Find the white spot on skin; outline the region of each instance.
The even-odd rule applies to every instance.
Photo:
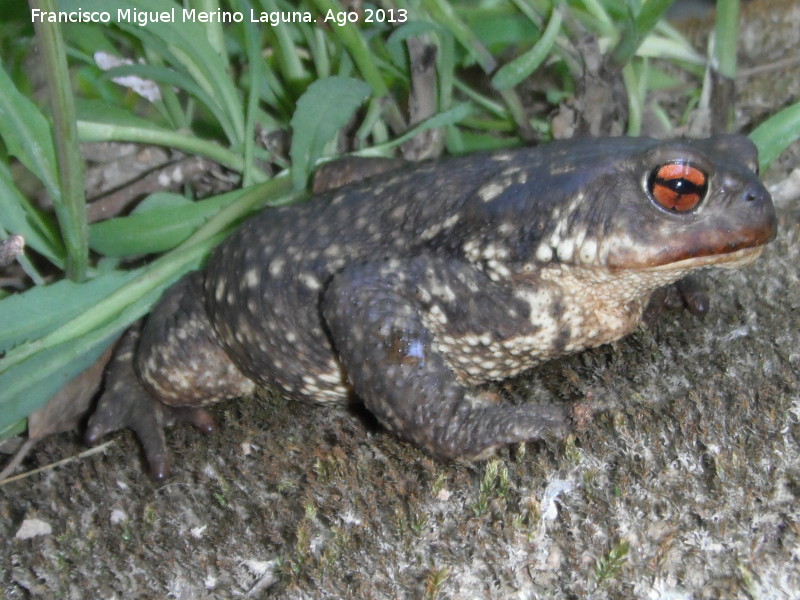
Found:
[[[445,302],[452,303],[456,302],[457,298],[454,292],[447,284],[440,286],[438,285],[432,286],[431,292],[436,296],[444,300]]]
[[[335,272],[340,270],[347,264],[347,260],[343,257],[341,257],[331,261],[328,265],[329,272]]]
[[[573,163],[568,162],[561,163],[555,166],[551,167],[550,172],[551,175],[567,174],[572,172],[578,167]]]
[[[246,284],[249,288],[253,289],[257,288],[260,283],[260,272],[255,268],[250,268],[245,274],[244,280]]]
[[[463,251],[468,260],[474,262],[480,259],[481,252],[478,240],[473,239],[466,242],[463,247]]]
[[[498,281],[502,279],[508,279],[511,275],[511,271],[502,263],[498,261],[494,260],[487,261],[488,274],[490,278],[494,281]]]
[[[436,224],[429,227],[422,231],[419,238],[425,241],[429,240],[433,238],[442,231],[443,227],[441,224]]]
[[[460,215],[457,213],[452,215],[443,221],[443,228],[448,229],[455,225],[460,219]]]
[[[584,192],[580,192],[574,196],[569,205],[567,210],[567,214],[571,214],[575,212],[575,211],[584,201],[585,196]]]
[[[215,289],[215,298],[218,303],[222,301],[225,293],[225,284],[223,279],[220,279],[217,283]]]
[[[507,236],[513,233],[518,230],[518,225],[514,223],[510,222],[502,222],[497,228],[498,233],[503,236]]]
[[[275,258],[270,264],[268,268],[269,273],[272,277],[276,278],[280,276],[284,267],[286,262],[284,258]]]
[[[482,253],[482,257],[487,260],[498,259],[504,259],[508,258],[509,252],[507,248],[503,246],[499,246],[492,244],[490,244],[483,249]]]
[[[556,253],[558,258],[561,262],[571,262],[575,246],[572,239],[566,239],[560,241],[557,247]]]
[[[298,276],[298,280],[304,285],[311,290],[314,291],[321,289],[321,282],[311,273],[306,272],[302,273]]]
[[[587,231],[585,227],[580,227],[573,233],[572,238],[573,246],[576,250],[580,248],[586,236]]]
[[[429,310],[430,315],[437,321],[441,324],[446,324],[448,321],[446,316],[441,310],[438,305],[433,305]]]
[[[330,245],[323,250],[323,255],[330,258],[340,256],[342,253],[342,249],[340,245],[335,243]]]
[[[461,341],[469,346],[477,346],[479,341],[477,336],[475,335],[467,335],[463,337]]]
[[[395,221],[401,221],[405,215],[406,209],[406,204],[402,204],[395,207],[389,214],[390,220]]]
[[[305,384],[309,386],[316,386],[318,382],[318,380],[314,377],[307,375],[303,375],[302,379]]]
[[[489,202],[501,194],[508,186],[502,182],[492,181],[482,187],[478,191],[478,196],[485,202]]]
[[[535,256],[538,261],[545,263],[547,263],[551,261],[553,257],[553,252],[550,246],[546,244],[542,243],[537,248]]]
[[[587,264],[593,264],[597,257],[597,242],[593,239],[586,239],[582,244],[579,251],[579,258],[582,263]]]
[[[565,221],[560,219],[556,220],[553,220],[557,217],[558,209],[553,212],[553,216],[550,222],[555,222],[555,226],[549,239],[549,245],[553,248],[557,248],[561,240],[562,235],[562,231],[565,226]]]

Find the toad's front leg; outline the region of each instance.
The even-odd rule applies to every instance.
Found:
[[[568,410],[560,406],[498,404],[476,389],[474,383],[506,377],[506,367],[493,349],[498,341],[512,338],[522,323],[527,323],[528,306],[469,265],[457,260],[422,256],[414,258],[353,266],[335,276],[323,299],[323,314],[335,345],[355,392],[382,425],[436,456],[478,458],[499,446],[543,437],[547,434],[563,435],[569,428]]]

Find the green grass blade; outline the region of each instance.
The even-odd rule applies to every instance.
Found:
[[[715,68],[722,76],[732,79],[736,77],[737,69],[737,57],[739,22],[739,0],[717,0],[717,5],[715,27],[714,47],[713,51]]]
[[[367,151],[355,153],[364,156],[382,156],[387,155],[388,150],[404,143],[421,132],[429,129],[449,127],[462,121],[468,117],[474,109],[469,103],[461,103],[446,111],[437,114],[421,122],[400,136],[386,143],[372,148]]]
[[[60,269],[64,267],[64,248],[56,232],[56,227],[47,216],[42,214],[26,197],[22,195],[14,184],[12,176],[6,165],[0,162],[0,224],[6,231],[22,235],[26,239],[26,243]]]
[[[160,193],[158,197],[170,197],[181,202],[172,201],[150,210],[136,212],[129,216],[114,218],[90,225],[90,246],[92,250],[105,256],[122,257],[164,252],[181,244],[204,223],[226,205],[233,201],[238,193],[228,194],[196,202],[192,202],[180,196]]]
[[[359,30],[351,22],[343,26],[333,26],[331,30],[333,34],[347,50],[365,81],[370,84],[375,96],[380,98],[388,95],[389,91],[368,47]],[[333,0],[311,0],[323,18],[330,13],[335,13],[345,12],[341,5]]]
[[[37,40],[39,44],[49,90],[53,121],[55,146],[58,166],[58,185],[60,193],[52,196],[54,207],[66,249],[66,273],[69,278],[79,282],[85,278],[88,265],[88,226],[86,217],[83,169],[83,161],[78,142],[74,103],[64,44],[59,24],[37,20],[34,24]],[[30,0],[29,5],[45,12],[55,12],[55,0]]]
[[[85,311],[92,309],[99,300],[113,292],[137,276],[139,270],[129,272],[113,272],[101,275],[84,283],[77,283],[67,280],[63,280],[47,285],[34,287],[24,292],[11,295],[0,301],[0,353],[5,353],[20,344],[43,336]]]
[[[42,406],[70,380],[93,363],[128,325],[145,314],[160,292],[153,292],[150,296],[122,311],[116,319],[81,336],[58,345],[48,348],[0,374],[0,430],[8,426]]]
[[[274,51],[276,52],[278,65],[285,81],[297,83],[307,81],[308,75],[299,57],[297,49],[292,39],[291,32],[294,27],[285,23],[277,27],[272,27],[271,32],[276,44]],[[269,13],[274,13],[278,12],[278,8],[274,0],[261,0],[261,4],[264,10]]]
[[[792,143],[800,138],[800,101],[780,111],[759,125],[749,136],[759,149],[759,160],[760,168],[764,170]]]
[[[491,80],[494,89],[503,90],[513,87],[532,74],[550,54],[561,27],[562,19],[561,12],[555,8],[548,23],[539,40],[526,52],[509,63],[500,68]]]
[[[229,64],[225,40],[222,23],[217,20],[212,20],[200,24],[205,31],[205,38],[207,42],[215,52],[222,60],[225,67],[228,68]],[[204,12],[208,14],[217,14],[222,8],[217,0],[187,0],[187,7],[195,9],[199,12]]]
[[[53,144],[51,128],[47,120],[33,102],[19,92],[0,63],[0,134],[10,154],[14,156],[41,181],[53,199],[61,195],[58,181],[55,149]]]

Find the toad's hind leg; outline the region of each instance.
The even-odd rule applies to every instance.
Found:
[[[166,292],[141,328],[135,326],[128,330],[118,344],[107,371],[104,392],[88,424],[86,438],[91,444],[109,432],[130,427],[140,440],[152,473],[158,479],[165,477],[170,469],[163,428],[180,421],[189,422],[207,433],[216,428],[212,417],[201,407],[223,399],[252,393],[256,385],[241,373],[217,342],[204,308],[202,289],[202,273],[191,273]]]
[[[335,277],[323,300],[323,313],[333,340],[354,390],[368,408],[387,428],[436,456],[480,458],[498,446],[540,438],[548,434],[562,435],[570,429],[568,411],[560,406],[496,404],[464,382],[447,361],[425,319],[434,311],[440,323],[447,321],[446,314],[459,313],[459,324],[450,321],[448,335],[456,336],[458,327],[467,327],[474,331],[498,333],[504,326],[501,318],[520,308],[504,291],[470,267],[454,261],[445,264],[433,258],[419,257],[401,264],[380,263],[351,267]]]

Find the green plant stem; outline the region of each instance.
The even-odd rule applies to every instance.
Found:
[[[176,89],[171,85],[164,85],[163,82],[158,86],[160,91],[164,108],[166,109],[169,121],[175,129],[187,128],[191,125],[190,109],[185,111],[182,107]],[[146,58],[148,64],[163,67],[164,63],[160,54],[151,50],[145,45],[144,50]]]
[[[498,92],[505,102],[511,115],[522,135],[526,138],[530,138],[533,132],[524,109],[522,101],[514,89],[505,89]]]
[[[66,265],[66,274],[72,281],[81,281],[85,278],[88,265],[88,227],[86,219],[82,156],[79,148],[74,103],[69,78],[64,44],[58,24],[36,20],[34,24],[49,87],[59,179],[60,197],[52,199],[67,252]],[[44,12],[55,12],[56,8],[54,0],[29,0],[30,7],[39,9]]]
[[[636,70],[634,63],[627,63],[622,70],[622,76],[627,91],[628,101],[628,116],[627,135],[633,136],[637,136],[641,134],[642,119],[645,91],[646,73],[646,69]]]
[[[717,5],[715,29],[714,54],[714,64],[719,74],[730,79],[735,79],[737,70],[737,49],[739,25],[739,0],[718,0]]]
[[[125,126],[89,121],[78,121],[78,131],[82,142],[102,141],[124,141],[154,144],[176,148],[190,154],[204,156],[226,167],[241,173],[245,165],[241,155],[226,149],[213,142],[190,135],[178,133],[173,131],[156,129],[148,129],[132,126]],[[265,181],[266,175],[262,172],[254,169],[253,178],[255,182]]]
[[[290,35],[290,28],[286,25],[270,28],[270,30],[274,38],[280,66],[280,70],[285,81],[292,82],[303,82],[307,80],[308,76],[299,57],[295,44]],[[265,11],[270,12],[277,12],[278,8],[273,0],[260,0]]]
[[[263,78],[263,64],[260,54],[260,41],[255,25],[251,23],[244,23],[245,50],[247,54],[250,72],[250,83],[247,95],[245,113],[245,135],[243,151],[244,166],[242,181],[243,187],[249,187],[253,182],[256,169],[254,161],[255,131],[255,124],[260,96],[259,92]],[[240,8],[249,11],[251,7],[248,0],[242,0],[238,3]]]
[[[308,41],[312,56],[317,78],[322,78],[330,76],[331,72],[331,66],[330,59],[326,45],[326,40],[322,29],[318,27],[314,27]]]

